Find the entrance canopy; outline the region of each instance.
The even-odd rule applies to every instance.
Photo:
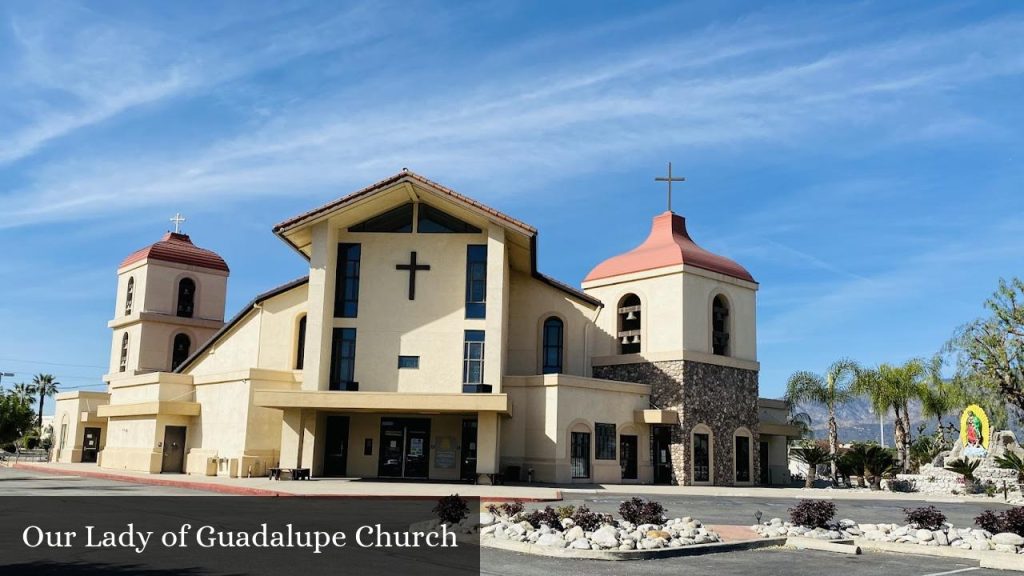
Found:
[[[492,412],[507,414],[511,412],[507,394],[418,393],[390,392],[287,391],[259,390],[254,392],[254,404],[262,407],[282,409],[303,408],[354,411],[406,413],[447,413]]]

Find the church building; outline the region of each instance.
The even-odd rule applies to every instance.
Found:
[[[68,392],[57,397],[54,461],[93,462],[105,469],[237,477],[262,476],[279,469],[309,471],[314,478],[345,477],[488,482],[643,483],[730,485],[789,484],[785,444],[798,434],[782,401],[759,399],[756,341],[756,281],[742,265],[699,247],[689,236],[684,218],[670,210],[654,217],[647,239],[632,250],[597,264],[577,289],[543,274],[537,267],[538,231],[528,224],[405,169],[373,185],[278,223],[272,231],[309,265],[307,275],[258,295],[225,323],[228,263],[178,230],[125,258],[118,268],[107,392]]]

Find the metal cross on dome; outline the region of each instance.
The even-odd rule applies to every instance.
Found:
[[[672,212],[672,183],[685,181],[685,177],[672,177],[672,163],[668,162],[668,177],[656,177],[655,181],[668,183],[668,211]]]
[[[176,213],[174,217],[170,218],[170,221],[173,222],[175,227],[174,232],[176,234],[180,233],[180,224],[186,221],[186,218],[181,215],[180,213]]]

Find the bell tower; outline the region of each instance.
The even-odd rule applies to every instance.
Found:
[[[185,220],[176,214],[174,232],[168,232],[158,241],[129,255],[118,267],[117,293],[114,317],[108,324],[113,333],[108,380],[150,372],[173,371],[223,326],[227,281],[229,269],[225,261],[215,252],[195,246],[188,235],[180,231],[180,223]]]

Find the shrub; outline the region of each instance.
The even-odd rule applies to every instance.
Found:
[[[523,519],[529,523],[536,529],[540,528],[543,523],[551,527],[561,527],[559,515],[551,506],[546,506],[544,509],[531,511],[523,515]]]
[[[1019,483],[1024,483],[1024,460],[1016,453],[1012,451],[1007,451],[1004,455],[995,457],[995,460],[999,468],[1016,471],[1017,475],[1017,479]]]
[[[664,507],[659,503],[655,501],[645,500],[638,497],[634,497],[621,503],[619,509],[620,516],[626,521],[636,525],[645,524],[661,524],[664,520]]]
[[[499,505],[491,504],[487,506],[487,510],[491,513],[497,516],[501,516],[510,519],[523,512],[524,506],[520,500],[514,500],[511,502],[504,502]]]
[[[917,492],[916,481],[907,479],[892,479],[889,484],[890,490],[894,492],[899,492],[908,493]]]
[[[1000,514],[998,514],[991,510],[986,510],[975,518],[975,523],[984,530],[986,530],[994,534],[997,533],[1002,532],[1002,518]]]
[[[433,511],[442,523],[457,524],[467,517],[469,513],[469,507],[467,501],[456,493],[439,499]]]
[[[1024,536],[1024,508],[1020,507],[1015,507],[999,513],[989,510],[984,512],[975,518],[976,524],[985,530],[993,533],[1010,532]]]
[[[572,505],[564,505],[556,508],[556,511],[560,519],[571,518],[574,514],[576,510],[576,507]]]
[[[833,502],[822,500],[805,500],[800,501],[797,505],[789,509],[791,521],[796,525],[814,528],[826,528],[835,516],[836,508]]]
[[[906,523],[915,525],[919,529],[937,530],[941,528],[946,521],[946,516],[932,505],[926,507],[910,508],[902,508],[905,515]]]
[[[604,524],[611,524],[613,520],[612,516],[609,514],[592,512],[586,505],[581,505],[575,509],[571,517],[574,523],[585,531],[595,531]]]
[[[970,460],[963,458],[947,462],[945,467],[946,469],[962,475],[965,483],[975,483],[975,478],[974,473],[982,462],[979,460]]]

